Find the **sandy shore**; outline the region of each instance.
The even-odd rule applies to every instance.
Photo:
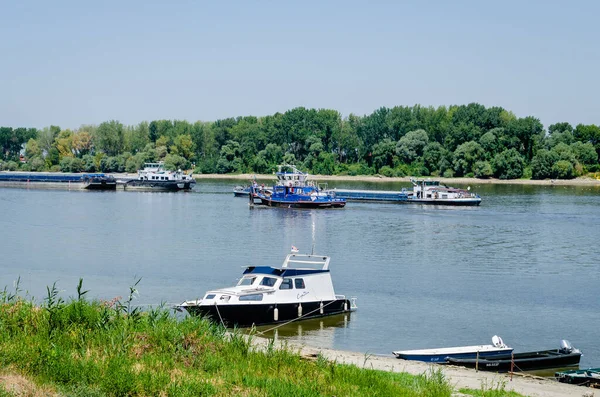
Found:
[[[523,179],[513,180],[503,180],[492,178],[488,179],[468,178],[448,178],[436,177],[431,179],[439,180],[444,184],[451,185],[455,184],[460,185],[467,185],[502,184],[525,185],[538,185],[587,186],[600,186],[600,179],[588,177],[584,177],[568,180],[554,180],[550,179],[542,180],[527,180]],[[410,182],[410,177],[394,177],[372,176],[340,176],[318,175],[311,175],[312,179],[316,181],[345,181],[368,182]],[[275,180],[274,174],[194,174],[193,176],[196,180],[209,179],[240,180],[249,181],[255,178],[258,180]]]
[[[292,350],[297,352],[303,357],[309,359],[315,359],[320,355],[329,360],[339,363],[351,364],[363,368],[395,372],[404,372],[416,375],[426,373],[431,369],[441,369],[456,391],[462,388],[481,389],[482,387],[493,388],[504,385],[506,391],[514,391],[526,396],[537,397],[569,397],[594,396],[593,389],[567,384],[560,383],[552,379],[530,376],[519,374],[514,374],[511,381],[509,374],[499,374],[479,371],[453,366],[443,366],[414,361],[399,360],[393,357],[378,356],[354,352],[312,347],[287,341],[278,343],[279,348],[286,346]],[[253,341],[257,347],[262,348],[266,347],[269,339],[254,336]]]

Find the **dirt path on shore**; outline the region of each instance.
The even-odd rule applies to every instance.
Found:
[[[560,383],[552,379],[516,374],[510,380],[510,374],[499,374],[474,370],[455,366],[443,366],[415,361],[400,360],[392,356],[388,357],[322,348],[311,347],[306,345],[288,341],[282,341],[276,344],[280,348],[288,348],[299,353],[303,357],[309,359],[315,359],[320,355],[331,361],[354,365],[363,368],[395,372],[404,372],[416,375],[426,373],[431,369],[441,369],[456,391],[462,388],[479,389],[483,386],[488,389],[503,385],[506,391],[514,391],[526,396],[537,397],[591,397],[595,395],[600,397],[600,390],[596,395],[593,389],[578,386]],[[269,339],[254,336],[253,343],[260,348],[264,348],[269,344]]]
[[[543,185],[550,186],[554,185],[563,186],[600,186],[600,179],[589,177],[583,177],[567,180],[550,179],[542,180],[529,180],[525,179],[509,180],[503,180],[492,178],[488,179],[468,178],[452,178],[432,177],[431,179],[439,180],[441,183],[450,185],[454,184],[465,185],[503,184],[524,185]],[[394,177],[372,176],[340,176],[318,175],[311,175],[311,178],[316,181],[344,181],[367,182],[410,182],[410,177]],[[249,181],[254,179],[263,180],[273,180],[276,178],[271,174],[195,174],[192,176],[198,180],[207,179],[242,180]]]

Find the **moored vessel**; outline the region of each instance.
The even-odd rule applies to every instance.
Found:
[[[407,202],[423,204],[440,205],[467,206],[478,206],[481,202],[481,197],[477,194],[470,192],[470,187],[466,190],[448,186],[440,183],[440,181],[428,179],[418,180],[412,177],[410,180],[413,185],[413,191],[408,193],[408,197]]]
[[[517,353],[510,353],[492,356],[475,358],[460,358],[450,357],[446,358],[448,364],[461,366],[485,371],[504,372],[513,372],[530,371],[555,368],[563,368],[578,365],[582,354],[579,350],[572,347],[568,341],[562,340],[560,349],[545,350]]]
[[[461,358],[492,357],[498,355],[510,354],[513,350],[513,348],[506,346],[499,336],[495,335],[492,338],[492,345],[486,345],[460,346],[455,347],[441,348],[394,351],[393,354],[400,359],[429,362],[445,363],[448,357],[457,358]]]
[[[121,182],[124,190],[164,191],[169,191],[190,190],[195,186],[196,182],[191,174],[187,174],[180,170],[176,171],[171,171],[165,170],[163,161],[156,163],[145,163],[144,168],[138,171],[138,175],[137,179],[126,180]]]
[[[330,258],[322,255],[306,255],[294,253],[287,255],[281,267],[257,266],[250,266],[245,269],[242,277],[236,286],[208,291],[202,299],[186,301],[178,306],[191,314],[204,316],[228,326],[246,327],[250,326],[297,321],[350,312],[356,309],[355,299],[336,294],[334,290],[329,267]]]
[[[255,184],[251,187],[250,202],[253,206],[256,202],[263,205],[273,207],[296,208],[343,208],[346,204],[346,200],[328,192],[312,182],[308,173],[301,172],[294,166],[285,164],[280,166],[276,174],[277,180],[272,190],[265,190],[260,188]]]

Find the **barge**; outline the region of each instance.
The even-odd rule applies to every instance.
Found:
[[[8,187],[45,188],[59,188],[76,189],[99,190],[116,190],[116,181],[113,176],[102,173],[61,173],[39,172],[0,172],[0,186]]]
[[[417,180],[411,177],[411,183],[414,185],[412,191],[404,188],[400,191],[357,190],[347,189],[332,189],[325,191],[330,195],[350,201],[377,202],[400,203],[409,203],[433,205],[460,206],[478,206],[481,202],[481,197],[474,193],[470,192],[470,187],[466,190],[443,185],[438,181],[429,179],[425,180]]]

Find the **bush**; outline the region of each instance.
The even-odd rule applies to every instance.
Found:
[[[495,156],[492,162],[492,167],[494,171],[494,175],[500,179],[518,179],[523,175],[524,159],[516,149],[512,148],[504,151]]]
[[[387,166],[383,166],[380,170],[380,174],[387,177],[394,177],[396,174],[394,169],[386,165]]]
[[[443,177],[446,178],[450,178],[454,177],[454,171],[451,169],[446,169],[443,174]]]
[[[542,149],[532,158],[531,165],[531,171],[533,179],[544,179],[549,178],[553,176],[553,166],[559,159],[559,155],[555,152]]]
[[[184,170],[188,169],[190,165],[190,162],[183,157],[178,155],[170,154],[168,154],[165,158],[165,168],[169,170],[180,170],[178,169]]]
[[[12,171],[16,171],[19,167],[18,163],[14,161],[9,161],[4,164],[5,170]]]
[[[475,177],[484,179],[485,178],[489,178],[493,175],[493,171],[491,165],[488,161],[479,161],[475,163],[474,168],[474,173]]]
[[[560,160],[553,165],[552,170],[553,177],[559,179],[572,179],[574,176],[574,168],[571,162],[566,160]]]
[[[35,157],[30,160],[31,170],[34,171],[43,171],[45,167],[45,161],[40,157]]]
[[[50,168],[50,172],[61,172],[61,169],[60,165],[52,165]]]

